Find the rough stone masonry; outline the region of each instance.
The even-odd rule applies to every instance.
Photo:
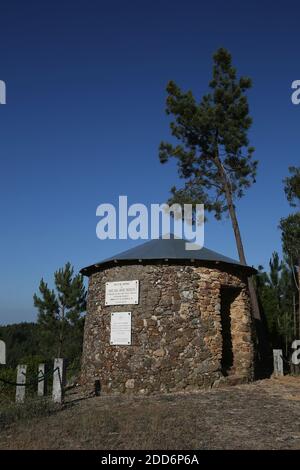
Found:
[[[249,273],[243,266],[220,263],[209,263],[198,261],[176,261],[169,260],[137,262],[104,265],[89,274],[88,302],[84,336],[81,383],[86,390],[93,391],[96,381],[100,381],[101,393],[124,393],[146,394],[193,390],[217,386],[222,382],[237,383],[250,381],[253,377],[253,348],[250,303],[247,288],[247,277]],[[105,306],[105,282],[139,280],[139,305],[113,306]],[[132,325],[132,344],[128,346],[110,346],[110,329],[111,313],[125,310],[131,311]]]

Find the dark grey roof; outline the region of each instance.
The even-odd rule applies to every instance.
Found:
[[[81,274],[88,275],[112,263],[117,262],[121,264],[127,264],[125,262],[159,260],[189,260],[219,263],[225,263],[236,266],[249,271],[249,274],[253,274],[255,270],[248,266],[242,265],[240,262],[213,251],[204,247],[196,250],[186,250],[185,244],[186,240],[175,238],[165,239],[159,238],[161,239],[152,240],[137,246],[124,252],[115,255],[92,265],[86,267],[81,270]]]

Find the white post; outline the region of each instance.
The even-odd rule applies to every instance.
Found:
[[[46,386],[45,377],[45,364],[39,364],[38,369],[38,380],[39,378],[38,385],[38,390],[37,392],[38,396],[44,396],[45,392],[45,384]]]
[[[1,364],[5,365],[6,363],[6,345],[4,341],[2,340],[0,340],[0,364]]]
[[[63,397],[63,388],[65,384],[66,369],[65,364],[65,359],[61,358],[56,358],[54,361],[53,383],[53,387],[52,396],[54,402],[58,403],[62,403]]]
[[[25,389],[27,365],[18,365],[17,368],[17,384],[21,384],[16,386],[16,403],[23,403],[25,398]]]
[[[277,376],[283,376],[283,367],[282,350],[280,349],[274,349],[273,352],[274,371],[274,375]]]

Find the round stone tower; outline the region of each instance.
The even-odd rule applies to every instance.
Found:
[[[222,382],[235,383],[249,381],[253,378],[253,357],[252,324],[247,283],[247,278],[255,273],[254,269],[205,248],[189,251],[185,250],[185,241],[178,239],[160,239],[151,241],[101,262],[82,269],[81,273],[89,277],[87,314],[85,323],[81,383],[88,390],[93,391],[96,383],[102,393],[131,393],[144,394],[191,390],[218,385]]]

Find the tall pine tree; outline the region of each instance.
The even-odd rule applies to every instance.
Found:
[[[288,357],[288,347],[292,339],[295,338],[296,322],[294,316],[293,302],[295,295],[295,286],[293,280],[293,274],[286,259],[280,261],[278,253],[274,252],[269,263],[269,273],[263,271],[262,267],[258,267],[258,272],[256,279],[261,307],[267,321],[269,335],[273,348],[284,348],[285,354]]]
[[[283,250],[286,255],[292,271],[295,274],[294,279],[296,287],[298,290],[298,297],[299,325],[300,323],[300,168],[292,167],[288,167],[291,175],[284,180],[285,185],[284,190],[291,207],[296,207],[297,211],[287,217],[280,220],[279,226],[282,232],[282,236]],[[296,276],[297,270],[298,272],[298,276]]]
[[[239,258],[242,264],[247,264],[239,226],[236,214],[235,202],[244,195],[245,190],[255,181],[257,162],[252,159],[254,148],[250,146],[247,134],[252,122],[249,112],[246,93],[251,87],[251,80],[246,77],[238,78],[236,70],[232,64],[231,54],[225,48],[220,48],[214,55],[213,77],[210,83],[210,92],[197,102],[191,91],[183,92],[178,85],[172,81],[168,82],[167,89],[168,95],[166,103],[166,113],[175,117],[170,126],[172,135],[181,142],[176,146],[166,142],[161,142],[159,151],[160,163],[166,163],[171,156],[177,159],[179,176],[185,180],[184,188],[178,189],[174,186],[171,190],[171,197],[168,203],[203,203],[208,211],[213,212],[216,218],[220,219],[224,213],[230,216],[235,237]],[[253,280],[249,279],[249,287],[254,318],[261,319]]]

